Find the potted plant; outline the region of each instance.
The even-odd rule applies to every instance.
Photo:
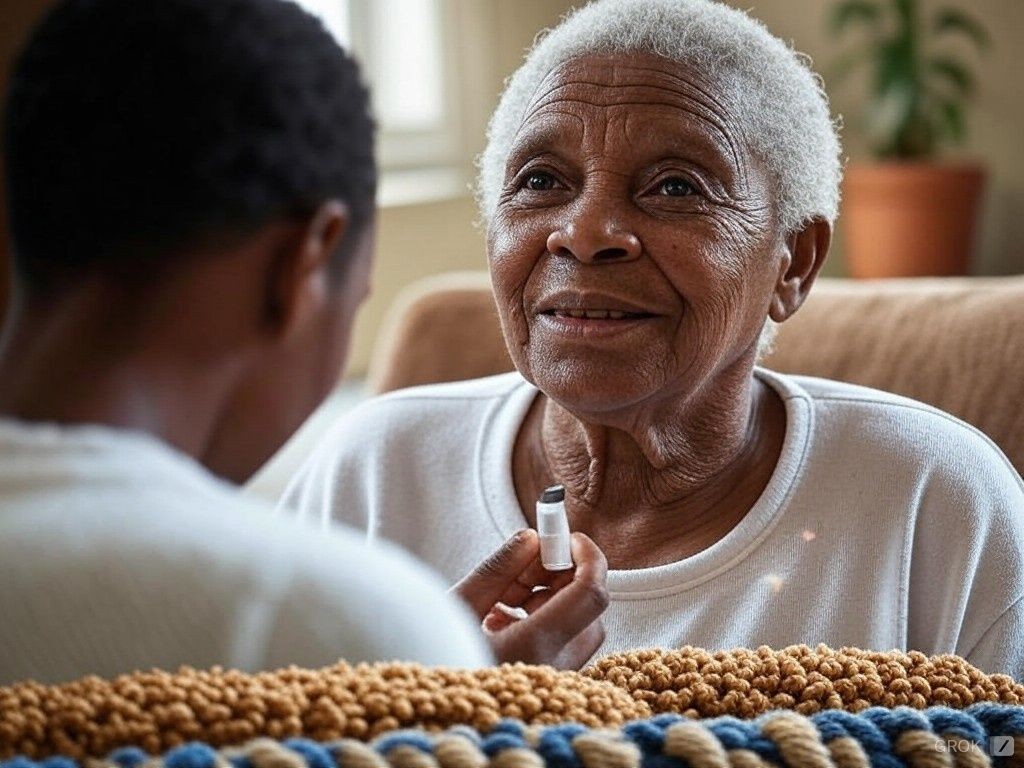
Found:
[[[965,133],[965,113],[976,82],[967,64],[942,45],[955,36],[963,37],[980,50],[987,47],[989,38],[981,24],[959,9],[943,8],[925,17],[918,0],[842,0],[832,10],[830,25],[836,36],[844,36],[859,26],[865,38],[838,60],[834,75],[838,81],[856,69],[868,69],[870,94],[858,127],[862,128],[875,162],[849,164],[842,187],[846,266],[853,278],[967,274],[985,171],[976,163],[945,164],[938,159],[942,147],[961,142]]]

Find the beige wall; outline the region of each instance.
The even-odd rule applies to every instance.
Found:
[[[980,159],[990,174],[974,269],[978,274],[1004,274],[1024,272],[1024,90],[1024,71],[1019,54],[1024,46],[1024,0],[922,0],[924,10],[953,5],[969,11],[981,21],[991,34],[993,46],[986,56],[978,57],[967,49],[968,60],[975,62],[979,88],[975,106],[968,118],[968,138],[965,146],[951,155]],[[837,43],[827,31],[827,13],[834,3],[821,0],[729,0],[730,4],[749,10],[777,35],[794,43],[795,47],[812,57],[816,69],[824,75],[844,44]],[[831,89],[826,81],[835,112],[848,117],[843,141],[851,160],[866,159],[863,143],[859,141],[853,122],[865,90],[862,82],[851,81],[841,89]],[[841,275],[842,222],[841,218],[837,229],[839,253],[834,253],[828,271]]]

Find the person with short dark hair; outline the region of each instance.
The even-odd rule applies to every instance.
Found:
[[[376,177],[369,99],[356,67],[315,18],[284,0],[63,0],[40,24],[14,67],[3,128],[16,288],[0,348],[0,682],[30,677],[48,681],[152,667],[227,665],[250,669],[391,658],[464,666],[486,664],[493,658],[476,625],[511,585],[537,571],[536,535],[519,535],[466,579],[456,592],[476,609],[476,617],[443,590],[438,579],[396,548],[364,546],[346,529],[321,534],[242,498],[226,480],[242,482],[279,448],[333,386],[345,357],[352,320],[370,285]],[[530,620],[491,637],[497,657],[570,661],[573,638],[600,630],[600,606],[574,620]],[[603,583],[603,558],[588,540],[579,539],[575,577],[552,586],[550,602],[571,601],[572,591]]]

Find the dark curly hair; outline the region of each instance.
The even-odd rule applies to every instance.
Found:
[[[351,244],[372,217],[377,179],[373,150],[374,125],[357,65],[313,16],[284,0],[63,0],[43,19],[15,64],[7,103],[5,131],[7,182],[15,266],[21,279],[34,291],[60,288],[87,274],[151,276],[187,247],[212,236],[245,233],[276,217],[307,215],[326,199],[339,198],[350,207],[351,226],[337,258],[343,262]]]

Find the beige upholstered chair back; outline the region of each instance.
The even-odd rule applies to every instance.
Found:
[[[978,427],[999,445],[1020,473],[1024,471],[1024,277],[985,279],[898,280],[865,282],[821,280],[800,312],[780,328],[775,350],[764,363],[775,370],[837,379],[902,394],[939,407]],[[485,273],[459,273],[432,278],[409,289],[395,307],[378,346],[370,377],[372,390],[382,392],[414,385],[478,377],[511,370]]]

